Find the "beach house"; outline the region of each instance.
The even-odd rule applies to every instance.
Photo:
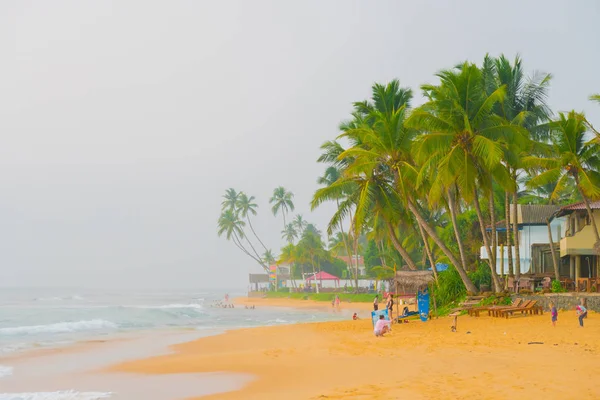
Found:
[[[345,256],[339,255],[335,257],[345,262],[348,270],[348,274],[347,277],[351,277],[353,273],[352,271],[356,270],[357,261],[358,263],[359,276],[366,276],[366,268],[364,262],[363,256]]]
[[[554,215],[560,210],[560,206],[548,205],[517,205],[517,213],[515,217],[513,205],[510,205],[510,228],[512,231],[515,220],[518,226],[520,274],[553,274],[553,267],[548,228],[548,221],[550,221],[553,243],[558,251],[558,243],[564,232],[564,218]],[[498,242],[496,268],[498,274],[505,275],[509,273],[508,250],[506,245],[506,220],[497,223],[494,231],[497,236]],[[488,254],[484,245],[480,247],[480,259],[488,260]],[[514,247],[511,252],[513,267],[515,264],[515,251]],[[493,227],[488,226],[486,231],[491,232]]]
[[[588,291],[596,284],[600,267],[600,258],[597,254],[594,247],[596,240],[592,225],[584,203],[581,202],[561,207],[553,217],[553,221],[558,220],[564,220],[564,229],[561,236],[559,244],[561,261],[561,266],[560,270],[561,276],[567,276],[571,278],[577,286],[576,289],[582,291]],[[600,227],[600,201],[591,202],[590,206],[596,225]]]

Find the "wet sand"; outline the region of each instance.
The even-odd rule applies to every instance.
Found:
[[[458,332],[451,333],[451,319],[446,317],[424,323],[417,321],[394,326],[392,333],[384,338],[373,337],[371,322],[367,319],[242,329],[173,346],[174,353],[153,358],[122,363],[111,368],[112,372],[129,372],[149,374],[216,372],[251,374],[254,378],[239,390],[202,397],[206,399],[384,399],[397,398],[418,399],[445,398],[468,399],[497,399],[535,397],[540,396],[551,399],[598,399],[596,379],[600,372],[599,353],[600,316],[591,313],[583,329],[579,328],[575,312],[560,312],[558,327],[553,328],[548,313],[541,316],[516,316],[507,320],[483,316],[478,318],[466,316],[459,317]],[[330,305],[298,300],[278,299],[250,299],[237,302],[265,306],[332,307]],[[366,316],[372,305],[343,303],[341,307],[349,313],[358,311]]]

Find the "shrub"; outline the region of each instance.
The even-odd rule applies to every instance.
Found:
[[[475,286],[479,289],[483,286],[491,287],[491,273],[489,267],[484,263],[479,262],[475,271],[468,273],[469,276]]]
[[[553,280],[551,286],[552,287],[551,291],[554,293],[559,293],[566,292],[566,291],[562,286],[559,280]]]
[[[452,266],[445,271],[439,273],[438,285],[435,291],[436,300],[438,304],[438,308],[461,300],[466,294],[466,289],[457,271]]]

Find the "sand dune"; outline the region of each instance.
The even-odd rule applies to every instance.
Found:
[[[584,329],[580,329],[574,312],[561,312],[557,328],[551,326],[549,315],[516,317],[507,320],[483,316],[479,318],[460,316],[457,334],[450,331],[450,318],[446,317],[424,323],[416,321],[394,326],[392,334],[384,338],[374,338],[370,320],[332,322],[242,329],[176,346],[174,354],[116,365],[112,370],[154,374],[201,372],[230,372],[252,374],[256,378],[241,390],[207,397],[211,399],[437,399],[497,399],[539,397],[550,399],[600,399],[600,389],[595,381],[600,372],[599,351],[600,319],[596,313],[589,316]],[[308,306],[302,301],[282,300],[261,300],[259,304]],[[361,305],[365,316],[370,305]],[[343,304],[344,309],[357,306]]]

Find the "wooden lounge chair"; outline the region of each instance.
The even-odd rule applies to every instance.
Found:
[[[535,312],[536,301],[531,300],[526,302],[520,307],[508,308],[500,311],[499,316],[502,317],[508,318],[509,315],[514,315],[514,313],[519,312],[522,314],[524,313],[528,313],[533,314],[534,310]]]
[[[501,306],[497,306],[489,309],[488,311],[488,315],[491,316],[497,317],[501,315],[501,312],[508,309],[512,309],[526,306],[530,301],[531,300],[527,300],[515,299],[518,300],[513,303],[515,305]]]
[[[494,305],[475,307],[472,308],[468,310],[468,314],[471,316],[479,317],[481,311],[488,311],[488,315],[491,315],[491,310],[494,310],[503,308],[516,307],[520,304],[522,300],[519,298],[515,298],[517,299],[514,299],[511,305],[502,306]]]

